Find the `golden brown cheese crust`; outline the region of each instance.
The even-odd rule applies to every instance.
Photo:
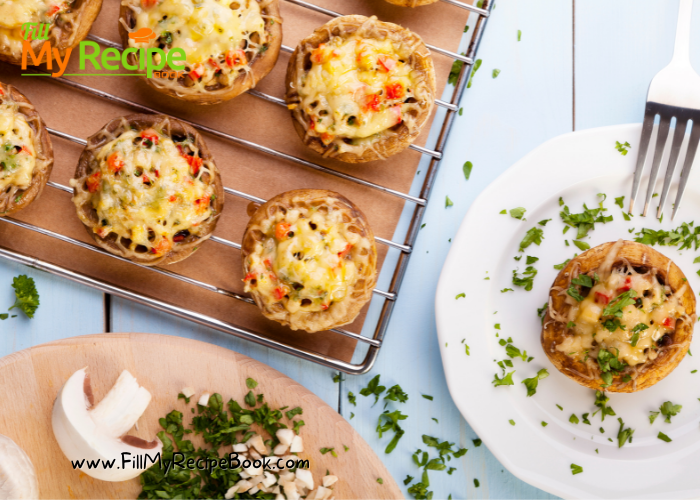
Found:
[[[322,155],[350,163],[360,163],[383,159],[403,151],[416,139],[432,112],[436,91],[435,71],[430,53],[421,38],[413,32],[398,25],[359,15],[349,15],[336,18],[315,30],[313,34],[301,41],[290,58],[286,76],[286,102],[291,111],[294,126],[299,136],[308,147]],[[299,83],[309,68],[311,53],[321,45],[327,43],[334,37],[349,38],[356,35],[369,39],[390,40],[395,46],[411,48],[411,53],[407,60],[417,84],[413,90],[419,105],[412,110],[414,126],[409,127],[406,120],[377,136],[370,147],[359,153],[352,151],[340,151],[335,142],[325,145],[321,138],[308,133],[308,125],[311,119],[299,104],[301,100],[298,90]]]
[[[669,259],[649,246],[629,241],[622,241],[612,267],[628,262],[633,268],[655,272],[660,282],[664,283],[675,293],[685,286],[685,291],[680,297],[680,302],[686,312],[686,319],[677,319],[675,330],[667,335],[666,348],[660,349],[657,357],[636,366],[632,369],[628,368],[619,376],[614,377],[612,384],[603,390],[611,392],[635,392],[649,387],[660,381],[676,368],[689,349],[696,317],[696,303],[694,295],[682,271]],[[566,302],[566,292],[572,279],[581,274],[593,275],[602,265],[615,242],[609,242],[590,249],[570,261],[560,272],[554,282],[549,296],[550,304],[544,319],[541,337],[541,344],[547,356],[557,369],[576,382],[591,389],[600,390],[603,382],[600,376],[600,370],[592,364],[587,364],[568,355],[557,348],[571,332],[564,322],[554,320],[550,311],[562,317],[567,317],[571,305]],[[631,375],[632,382],[622,381],[624,374]]]
[[[282,18],[280,14],[278,0],[253,0],[262,5],[262,13],[266,19],[265,28],[268,38],[267,48],[264,52],[245,50],[245,54],[251,71],[241,74],[231,82],[224,84],[219,83],[206,87],[204,91],[192,88],[191,81],[187,75],[178,79],[174,85],[170,83],[166,79],[142,77],[144,81],[150,86],[158,91],[175,98],[204,105],[217,104],[231,99],[255,87],[272,69],[277,61],[282,43]],[[134,8],[140,6],[140,0],[128,0],[121,3],[119,25],[119,31],[124,48],[129,46],[129,33],[134,30],[136,23]],[[131,64],[136,64],[136,56],[130,53],[128,57]],[[146,70],[140,71],[144,76]]]
[[[222,181],[209,150],[200,134],[190,126],[174,118],[161,115],[136,114],[113,119],[100,131],[88,138],[87,145],[80,158],[72,183],[74,187],[74,200],[78,214],[88,233],[100,247],[113,254],[127,258],[134,262],[149,266],[179,262],[192,254],[214,231],[224,205],[224,194]],[[100,163],[96,157],[102,147],[121,134],[131,130],[144,131],[149,129],[154,129],[171,138],[175,136],[190,138],[198,151],[197,155],[211,174],[201,181],[213,187],[214,195],[209,203],[212,215],[198,226],[196,234],[190,234],[183,239],[174,242],[168,252],[163,254],[154,254],[147,249],[132,249],[129,241],[112,232],[102,237],[94,231],[101,225],[92,203],[94,198],[88,190],[87,181],[90,176],[100,172]]]
[[[275,237],[270,231],[270,225],[285,221],[290,211],[300,215],[298,220],[309,218],[311,213],[318,214],[327,214],[332,211],[339,211],[344,229],[356,235],[358,241],[343,258],[359,263],[353,281],[347,284],[347,292],[342,299],[333,301],[327,309],[318,311],[298,310],[291,312],[285,306],[287,299],[275,300],[255,287],[250,287],[250,293],[264,316],[291,328],[314,332],[335,328],[352,322],[357,316],[362,308],[371,298],[376,282],[376,272],[377,254],[373,233],[364,214],[350,201],[341,195],[332,191],[312,189],[303,189],[286,192],[274,197],[258,208],[251,218],[244,233],[242,247],[242,264],[244,276],[250,275],[252,257],[260,256],[262,247]]]
[[[409,7],[413,8],[414,7],[427,5],[435,3],[440,0],[385,0],[389,3],[403,7]]]
[[[28,188],[24,189],[11,185],[0,193],[0,216],[5,216],[13,214],[26,207],[40,195],[50,176],[54,162],[52,145],[45,124],[37,111],[27,98],[13,86],[0,83],[0,89],[2,93],[0,100],[4,101],[9,100],[18,104],[17,113],[21,114],[33,131],[33,144],[36,157],[31,182]]]
[[[52,23],[49,33],[49,41],[52,49],[57,49],[62,58],[68,49],[77,47],[79,43],[85,39],[89,33],[93,23],[100,12],[103,0],[75,0],[66,12],[60,13]],[[12,52],[9,47],[0,47],[0,60],[19,65],[23,62],[21,52]],[[46,40],[34,40],[30,42],[36,55]],[[32,63],[30,57],[28,63]]]

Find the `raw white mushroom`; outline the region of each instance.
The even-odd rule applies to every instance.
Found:
[[[54,434],[63,452],[71,462],[85,460],[80,470],[91,477],[106,481],[124,481],[139,476],[152,462],[144,463],[141,468],[137,468],[137,456],[144,458],[146,454],[155,459],[156,455],[162,451],[162,443],[157,438],[150,442],[126,434],[134,425],[149,405],[152,396],[147,390],[139,385],[135,378],[126,370],[121,373],[115,384],[99,404],[93,408],[93,397],[89,376],[85,368],[75,372],[68,380],[59,393],[53,408],[52,423]],[[98,467],[89,468],[86,462],[98,460]],[[129,464],[123,462],[123,453],[130,454],[124,456],[130,459]],[[115,465],[105,467],[113,459]]]
[[[39,496],[39,488],[35,470],[33,464],[28,456],[13,440],[6,436],[0,434],[0,500],[13,499],[37,499]]]

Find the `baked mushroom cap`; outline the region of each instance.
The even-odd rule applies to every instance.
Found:
[[[389,3],[400,6],[405,7],[414,7],[432,4],[437,2],[439,0],[385,0]]]
[[[386,158],[402,151],[414,141],[431,114],[436,94],[435,71],[429,51],[418,35],[398,25],[358,15],[350,15],[335,18],[301,41],[290,58],[286,76],[286,102],[291,111],[294,127],[305,144],[317,153],[351,163],[367,162]]]
[[[44,122],[33,105],[21,92],[11,85],[0,83],[0,216],[11,215],[26,207],[40,195],[50,176],[54,161],[52,145]],[[25,179],[21,182],[16,176],[19,170],[23,170]],[[26,145],[22,139],[28,140]],[[29,183],[23,182],[30,178]]]
[[[0,17],[9,35],[0,37],[0,60],[19,65],[22,61],[22,36],[25,23],[35,23],[50,24],[48,40],[52,49],[57,49],[62,57],[69,48],[76,47],[88,34],[102,6],[102,0],[76,0],[72,3],[66,2],[51,2],[47,0],[37,0],[37,9],[22,8],[24,1],[14,1],[4,2],[0,7]],[[31,40],[30,43],[37,56],[46,39]]]
[[[215,0],[205,0],[196,4],[189,0],[151,0],[147,2],[140,0],[126,0],[121,3],[119,29],[124,47],[158,47],[167,52],[186,43],[186,68],[180,78],[174,78],[170,76],[147,78],[145,70],[140,70],[147,84],[155,89],[172,97],[199,104],[217,104],[231,99],[252,88],[271,71],[277,60],[282,42],[282,20],[279,10],[278,0],[231,0],[228,7]],[[128,34],[145,28],[151,28],[156,35],[143,43],[136,43]],[[229,24],[238,32],[230,34],[225,31],[227,14],[231,16]],[[131,64],[136,64],[136,55],[129,53],[128,58]],[[205,54],[204,50],[217,52],[218,47],[221,53]],[[193,11],[199,16],[196,20],[191,18]],[[189,37],[183,30],[193,31]],[[251,1],[257,11],[251,11]],[[198,30],[204,25],[207,30]]]
[[[144,265],[170,264],[184,259],[193,253],[213,232],[224,205],[224,192],[219,172],[203,139],[195,129],[177,119],[163,115],[134,114],[112,120],[101,130],[89,138],[80,159],[71,185],[75,188],[73,200],[79,216],[89,234],[102,249]]]
[[[314,332],[341,326],[352,322],[366,303],[371,299],[376,280],[376,268],[377,256],[373,233],[363,213],[351,202],[340,194],[328,190],[302,189],[288,192],[275,196],[257,209],[246,227],[242,245],[242,262],[245,286],[265,316],[291,328]]]
[[[571,260],[559,273],[550,291],[548,309],[543,321],[541,341],[545,353],[557,369],[576,382],[592,389],[614,392],[634,392],[650,387],[668,375],[682,360],[689,348],[696,319],[696,302],[693,292],[682,271],[669,259],[649,246],[631,241],[619,240],[594,247]]]

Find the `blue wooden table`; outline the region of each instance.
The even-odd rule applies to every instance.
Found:
[[[32,321],[21,316],[0,322],[0,356],[54,339],[107,331],[164,333],[202,340],[241,352],[276,368],[313,391],[348,419],[370,444],[400,484],[407,475],[421,476],[410,455],[423,445],[421,435],[428,434],[470,449],[466,455],[449,463],[457,469],[451,476],[442,471],[430,473],[435,498],[553,498],[510,475],[484,446],[474,447],[472,440],[477,437],[452,403],[446,386],[436,336],[433,304],[435,287],[450,241],[472,201],[487,185],[523,155],[550,138],[574,130],[641,121],[648,82],[671,59],[678,1],[670,0],[497,0],[478,55],[483,62],[461,104],[465,110],[455,124],[427,213],[381,354],[371,374],[333,382],[333,371],[118,299],[106,300],[101,293],[22,266],[0,262],[0,310],[15,301],[10,284],[13,276],[26,273],[34,277],[41,295],[41,305]],[[399,383],[411,398],[400,409],[410,417],[401,423],[406,433],[390,456],[383,452],[390,437],[378,438],[375,430],[381,405],[371,408],[371,399],[359,396],[360,389],[377,373],[386,387]],[[700,47],[700,13],[696,12],[691,47]],[[466,160],[474,164],[470,180],[466,181],[461,168]],[[348,403],[347,392],[358,394],[356,408]],[[475,235],[475,244],[488,244],[488,235]],[[691,54],[696,68],[700,68],[700,50]],[[455,206],[445,208],[445,196],[449,196]],[[433,396],[433,401],[422,398],[421,393]]]

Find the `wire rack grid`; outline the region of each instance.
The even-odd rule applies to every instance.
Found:
[[[436,100],[436,105],[445,108],[446,112],[433,149],[414,145],[409,146],[430,159],[426,176],[418,196],[401,192],[241,138],[188,120],[179,119],[201,131],[232,143],[305,167],[320,171],[399,198],[415,205],[403,243],[376,237],[376,242],[400,250],[388,290],[375,289],[374,294],[384,299],[373,336],[369,337],[338,328],[330,331],[354,339],[368,347],[361,363],[349,362],[285,343],[225,321],[88,276],[34,257],[0,247],[0,258],[19,263],[92,287],[105,293],[127,299],[196,323],[350,374],[362,374],[371,370],[381,348],[411,255],[443,154],[443,150],[452,127],[461,97],[464,92],[492,5],[493,0],[484,0],[481,8],[455,0],[439,0],[456,7],[468,10],[478,15],[467,51],[463,55],[427,44],[431,51],[462,62],[450,101]],[[203,289],[255,305],[251,298],[162,268],[142,266],[122,257],[110,254],[96,246],[10,217],[0,217],[0,221],[81,247]],[[50,80],[140,112],[163,114],[160,111],[59,76]],[[336,18],[341,14],[301,0],[284,0],[292,4]],[[264,199],[225,186],[225,193],[258,203],[265,203]],[[283,99],[254,90],[249,90],[248,94],[281,106],[286,106]],[[86,141],[65,132],[49,128],[51,135],[85,146]],[[241,244],[212,235],[211,241],[240,250]],[[120,44],[89,34],[89,39],[110,47],[122,49]],[[50,181],[47,186],[72,194],[72,188]],[[293,52],[293,48],[282,45],[282,51]]]

